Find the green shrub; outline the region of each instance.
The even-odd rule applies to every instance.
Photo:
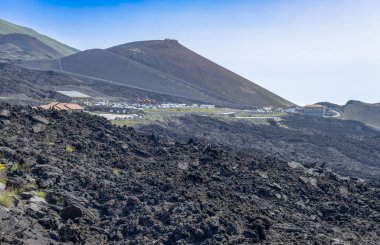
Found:
[[[15,194],[19,195],[20,194],[26,191],[27,190],[23,187],[21,187],[15,190]]]
[[[5,184],[6,184],[7,180],[5,177],[0,176],[0,183]]]
[[[11,193],[7,192],[3,194],[0,194],[0,205],[4,207],[9,208],[12,206],[13,202],[13,195]]]
[[[115,176],[119,176],[120,174],[120,169],[116,168],[114,168],[113,167],[112,172]]]
[[[46,193],[45,192],[40,190],[41,191],[37,191],[36,194],[38,197],[45,199],[46,197]]]
[[[24,185],[24,187],[26,190],[27,191],[33,190],[37,189],[37,185],[35,181],[31,182],[30,182]]]
[[[0,162],[0,173],[4,173],[6,168],[6,165]]]
[[[12,173],[16,171],[20,168],[20,164],[16,162],[17,163],[14,163],[10,169],[11,174]]]
[[[74,148],[72,146],[68,145],[66,146],[66,150],[69,154],[70,153],[74,152]]]

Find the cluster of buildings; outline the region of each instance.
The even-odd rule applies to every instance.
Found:
[[[310,104],[312,105],[308,105],[301,107],[281,108],[275,108],[269,107],[257,108],[253,110],[253,113],[260,114],[269,114],[284,113],[288,114],[291,113],[295,113],[302,114],[306,116],[321,117],[326,117],[327,107],[317,104]]]
[[[193,108],[207,109],[211,109],[215,108],[215,105],[201,104],[194,104],[190,105],[174,103],[168,103],[166,104],[161,104],[156,107],[159,108],[176,108],[180,109]]]
[[[116,114],[125,114],[136,113],[139,111],[146,109],[182,109],[197,108],[210,109],[215,108],[215,105],[199,104],[194,104],[190,105],[175,103],[154,104],[148,103],[134,103],[132,104],[116,102],[118,103],[111,103],[108,101],[101,101],[92,104],[91,108],[88,109],[94,111],[99,111]]]
[[[135,103],[131,104],[123,103],[110,103],[107,101],[93,103],[91,96],[85,94],[77,91],[54,91],[49,97],[50,103],[39,107],[43,109],[49,109],[73,111],[83,111],[85,106],[90,106],[91,110],[98,110],[109,113],[118,114],[122,114],[135,113],[139,110],[146,109],[173,108],[177,109],[188,108],[198,108],[211,109],[215,108],[215,105],[199,104],[194,104],[190,105],[175,103],[170,103],[155,105],[151,103]],[[283,108],[278,108],[266,107],[254,109],[250,111],[257,114],[293,113],[299,113],[308,116],[321,117],[325,117],[327,109],[325,106],[317,104],[313,104],[311,105],[307,105],[303,107]]]
[[[61,110],[72,111],[82,111],[84,110],[84,106],[88,105],[91,101],[91,97],[87,95],[80,92],[74,91],[56,91],[50,95],[48,99],[52,102],[51,103],[44,105],[43,105],[38,108],[47,109]]]
[[[147,99],[139,100],[139,103],[133,103],[133,104],[117,102],[113,103],[107,100],[101,101],[94,101],[92,97],[83,93],[76,91],[54,91],[48,98],[50,103],[39,107],[45,109],[65,110],[72,111],[83,111],[85,107],[91,111],[100,111],[108,113],[117,114],[124,114],[135,113],[140,110],[147,109],[174,108],[178,109],[187,108],[197,108],[210,109],[215,108],[215,105],[201,104],[194,104],[190,105],[175,103],[169,103],[154,105],[152,100]]]

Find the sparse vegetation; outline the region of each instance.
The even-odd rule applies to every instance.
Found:
[[[55,203],[60,206],[66,206],[67,203],[64,197],[63,196],[53,195],[53,200],[55,200]]]
[[[9,171],[12,173],[18,170],[19,168],[20,170],[20,164],[16,162],[12,165],[12,166]]]
[[[0,177],[0,183],[5,184],[6,184],[7,181],[5,177],[1,176]]]
[[[40,190],[36,192],[36,195],[41,198],[45,199],[46,197],[46,193],[43,191]]]
[[[24,185],[24,187],[26,191],[33,190],[37,189],[37,185],[35,181],[31,182],[30,182]]]
[[[114,168],[113,167],[112,172],[115,176],[120,176],[120,169],[116,168]]]
[[[18,188],[14,191],[15,196],[16,195],[18,195],[26,191],[25,187],[20,187]]]
[[[12,196],[9,192],[5,192],[7,193],[0,194],[0,206],[7,207],[5,208],[10,208],[12,206],[13,198],[13,194]]]
[[[23,187],[15,188],[11,188],[7,189],[6,193],[8,194],[6,195],[12,196],[16,196],[26,191],[24,187],[22,186]]]
[[[67,145],[66,148],[66,152],[70,153],[74,152],[74,147],[70,146],[72,145]]]
[[[5,172],[6,168],[6,165],[0,162],[0,174]]]

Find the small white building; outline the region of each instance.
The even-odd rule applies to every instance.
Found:
[[[303,107],[303,109],[304,115],[308,116],[321,117],[325,117],[326,111],[326,107],[321,105],[315,104],[311,105],[307,105]]]

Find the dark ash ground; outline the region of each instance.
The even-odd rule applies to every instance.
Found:
[[[114,127],[104,119],[86,114],[38,111],[23,107],[4,105],[0,106],[0,161],[7,166],[2,178],[6,180],[6,190],[24,188],[23,192],[13,198],[13,205],[8,208],[0,207],[0,244],[235,244],[380,244],[380,200],[379,183],[373,180],[364,181],[355,177],[341,177],[318,163],[304,167],[290,160],[287,154],[276,154],[278,147],[267,151],[253,147],[243,153],[245,138],[240,146],[231,147],[220,144],[236,136],[249,138],[248,130],[240,127],[241,133],[233,132],[230,137],[224,138],[230,128],[215,121],[202,121],[198,118],[188,117],[190,124],[181,123],[191,130],[191,120],[196,120],[195,125],[205,125],[206,129],[219,128],[215,132],[225,132],[217,142],[210,130],[204,131],[206,137],[200,137],[201,128],[192,132],[193,139],[189,141],[189,135],[177,133],[183,129],[177,127],[178,131],[170,133],[165,126],[157,129],[149,128],[154,133],[140,132],[131,128]],[[359,152],[368,157],[368,166],[376,165],[373,160],[378,152],[379,133],[362,128],[355,135],[348,126],[347,136],[342,145],[342,152],[354,154],[352,150],[343,151],[346,147],[357,144]],[[295,142],[303,141],[306,148],[311,141],[314,146],[322,139],[317,130],[306,139],[302,131],[281,131],[273,126],[257,126],[263,128],[252,128],[253,136],[273,132],[282,144],[285,132],[289,133]],[[303,118],[283,123],[289,127],[298,127]],[[46,200],[36,197],[35,190],[46,192]],[[335,140],[326,135],[325,141],[334,144]],[[16,170],[10,171],[16,161],[20,165]]]

